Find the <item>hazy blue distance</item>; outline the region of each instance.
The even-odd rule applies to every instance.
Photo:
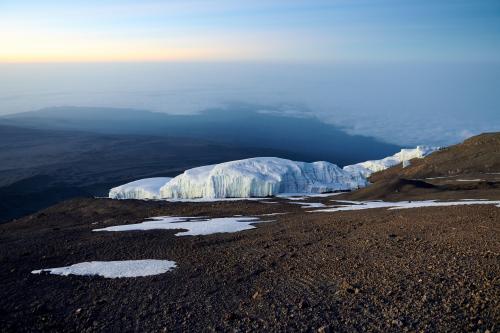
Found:
[[[174,114],[190,114],[214,107],[230,108],[231,103],[245,103],[265,106],[259,112],[283,113],[292,116],[314,115],[325,122],[341,126],[351,133],[368,135],[399,145],[434,144],[443,145],[457,142],[473,134],[500,130],[500,65],[495,63],[481,64],[465,63],[449,64],[438,63],[420,64],[405,63],[385,64],[365,64],[307,65],[275,63],[148,63],[56,64],[0,64],[0,116],[54,106],[89,106],[134,108]]]

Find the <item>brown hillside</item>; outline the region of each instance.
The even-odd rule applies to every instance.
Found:
[[[486,133],[467,139],[463,143],[448,147],[434,153],[422,159],[413,159],[410,166],[403,168],[399,165],[380,172],[374,173],[370,178],[370,182],[377,182],[384,179],[404,178],[409,179],[418,179],[436,177],[500,172],[500,132]]]
[[[478,198],[497,197],[500,193],[500,132],[482,134],[466,140],[462,143],[442,149],[422,159],[412,159],[410,165],[405,168],[400,165],[373,174],[369,179],[373,184],[363,189],[346,194],[342,198],[354,200],[371,200],[376,199],[393,200],[427,198],[430,196],[443,199],[447,198],[470,197]]]

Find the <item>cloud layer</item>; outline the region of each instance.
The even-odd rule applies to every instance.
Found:
[[[437,145],[455,143],[468,136],[482,132],[500,130],[500,65],[338,65],[334,66],[242,63],[162,63],[158,64],[79,64],[0,65],[0,115],[62,105],[135,108],[174,114],[191,114],[215,107],[231,108],[233,104],[244,103],[256,106],[256,111],[263,113],[277,113],[297,117],[317,117],[323,121],[341,126],[351,133],[375,136],[389,142],[404,145],[430,144]]]

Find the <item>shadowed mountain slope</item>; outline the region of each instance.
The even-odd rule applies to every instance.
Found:
[[[180,138],[125,135],[110,135],[80,132],[32,129],[0,125],[0,222],[26,214],[48,206],[65,199],[77,196],[106,195],[110,187],[141,178],[160,176],[174,176],[191,167],[256,156],[261,155],[295,157],[293,153],[263,148],[259,149],[226,144],[217,144],[205,140]]]
[[[295,153],[295,159],[309,162],[321,160],[329,161],[341,166],[368,160],[386,157],[400,150],[399,146],[382,142],[373,138],[357,135],[349,135],[344,130],[333,125],[324,123],[308,113],[292,117],[278,111],[268,110],[267,106],[237,104],[224,108],[207,110],[195,115],[171,115],[162,113],[127,109],[73,107],[58,107],[0,117],[0,123],[32,128],[87,131],[107,134],[146,135],[194,138],[245,147],[255,147],[291,151]]]

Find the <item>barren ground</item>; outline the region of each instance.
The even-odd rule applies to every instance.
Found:
[[[243,201],[199,204],[108,200],[104,199],[74,199],[30,216],[0,226],[0,330],[5,332],[22,331],[217,331],[395,331],[498,331],[500,327],[500,208],[487,205],[389,210],[383,209],[328,213],[311,213],[280,198],[276,204]],[[164,215],[193,216],[230,216],[240,214],[249,216],[274,212],[289,212],[284,215],[272,216],[275,222],[258,224],[256,229],[236,233],[178,237],[170,230],[92,233],[93,228],[139,222],[148,217]],[[29,274],[34,269],[65,266],[86,260],[166,259],[176,261],[178,266],[171,272],[151,277],[110,279],[100,277],[40,275]],[[308,200],[331,204],[333,197]]]

